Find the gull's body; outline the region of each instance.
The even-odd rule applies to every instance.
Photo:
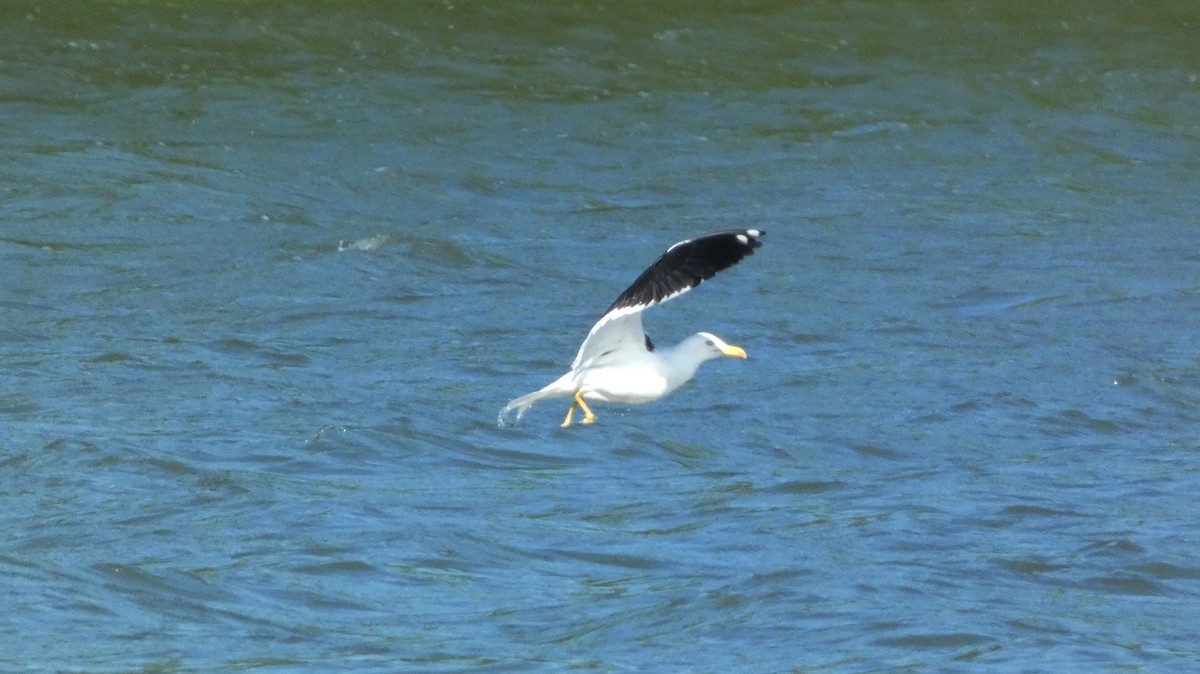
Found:
[[[764,231],[750,229],[717,233],[680,242],[672,246],[622,293],[590,331],[568,372],[544,388],[512,400],[500,413],[501,423],[515,410],[517,421],[535,402],[554,397],[575,398],[562,426],[569,426],[576,407],[582,408],[585,414],[584,423],[591,423],[596,418],[584,400],[630,404],[639,404],[661,399],[690,380],[702,362],[723,356],[745,359],[746,355],[741,348],[729,345],[710,333],[700,332],[669,348],[656,349],[643,330],[642,316],[645,309],[678,296],[753,253]]]

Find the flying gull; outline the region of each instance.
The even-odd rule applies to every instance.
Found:
[[[499,420],[502,425],[515,412],[514,424],[535,403],[550,398],[567,397],[574,398],[562,426],[569,426],[577,408],[584,412],[583,424],[593,423],[596,418],[585,400],[631,404],[652,402],[669,394],[691,379],[702,363],[723,356],[746,359],[744,349],[726,343],[711,333],[699,332],[668,348],[657,349],[643,330],[642,315],[646,309],[679,296],[752,254],[761,244],[762,230],[745,229],[715,233],[674,244],[621,293],[590,331],[580,348],[570,370],[548,386],[512,400],[500,411]]]

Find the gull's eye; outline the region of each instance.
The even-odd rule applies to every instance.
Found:
[[[714,344],[712,340],[706,340],[706,344],[711,347],[712,346],[714,346]]]

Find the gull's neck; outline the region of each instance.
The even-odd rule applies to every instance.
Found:
[[[668,391],[674,391],[692,378],[701,364],[714,357],[712,350],[706,345],[704,337],[694,335],[660,352],[665,369]]]

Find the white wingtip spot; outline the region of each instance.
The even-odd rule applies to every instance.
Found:
[[[744,245],[748,245],[749,241],[748,237],[744,234],[738,234],[736,237],[739,242]]]
[[[750,237],[757,238],[762,235],[760,230],[754,229],[750,229],[746,231]]]

